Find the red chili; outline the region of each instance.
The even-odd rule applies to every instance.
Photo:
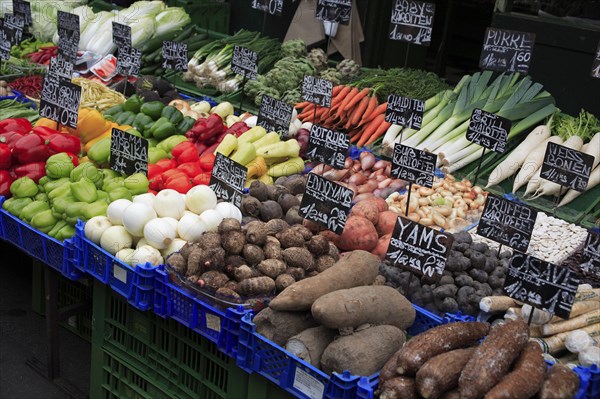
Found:
[[[43,79],[41,75],[32,75],[19,78],[9,83],[9,87],[18,91],[27,96],[34,98],[40,98],[42,89]]]
[[[12,152],[9,146],[5,144],[0,143],[0,170],[4,170],[9,168],[11,166],[12,162]]]
[[[23,118],[7,118],[9,119],[0,120],[0,134],[11,132],[27,133],[31,131],[32,127],[31,123],[27,119]]]
[[[34,162],[32,163],[25,164],[13,168],[12,171],[16,178],[21,178],[19,177],[27,176],[34,180],[37,184],[38,180],[46,175],[45,162]]]
[[[13,180],[12,176],[10,175],[9,171],[5,170],[0,170],[0,196],[9,197],[10,195],[10,186]]]

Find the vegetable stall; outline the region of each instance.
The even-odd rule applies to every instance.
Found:
[[[93,288],[92,355],[90,397],[128,398],[122,388],[131,382],[111,369],[114,360],[125,365],[149,386],[141,395],[175,398],[202,397],[210,392],[218,397],[377,398],[593,398],[600,391],[600,116],[584,108],[576,116],[563,111],[554,95],[526,71],[485,69],[462,75],[455,84],[419,67],[367,68],[351,59],[338,59],[299,38],[280,40],[246,28],[228,35],[197,26],[182,2],[141,1],[103,11],[83,1],[54,5],[31,1],[32,26],[22,25],[23,39],[11,44],[0,66],[0,239],[45,266],[45,277]],[[124,338],[134,331],[107,332],[120,324],[110,319],[121,305],[123,314],[131,314],[173,338],[170,343]],[[190,342],[204,362],[226,365],[230,382],[219,388],[207,381],[204,368],[179,356]],[[111,390],[101,382],[111,374],[120,388]],[[150,365],[171,370],[168,376],[153,372]],[[262,394],[251,391],[256,384],[265,387]],[[9,43],[5,24],[0,39]]]

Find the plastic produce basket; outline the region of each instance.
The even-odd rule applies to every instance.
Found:
[[[72,238],[68,239],[62,242],[39,231],[3,209],[0,209],[0,232],[5,240],[12,243],[22,251],[52,268],[66,277],[72,280],[77,280],[81,278],[83,274],[75,267],[78,261],[76,248]],[[0,207],[4,201],[4,197],[0,197]]]
[[[5,100],[14,100],[22,103],[27,104],[32,108],[35,109],[37,108],[36,103],[26,96],[20,92],[16,90],[12,89],[13,94],[9,96],[0,96],[0,101]]]
[[[592,367],[576,367],[575,370],[581,375],[589,374],[589,383],[585,392],[585,396],[582,396],[581,399],[595,399],[600,397],[600,368],[595,365],[590,366]],[[576,399],[580,399],[579,397]]]
[[[153,308],[154,283],[156,266],[149,264],[139,264],[133,267],[121,261],[85,237],[84,229],[85,223],[79,220],[76,226],[75,244],[77,248],[79,261],[77,265],[80,270],[89,274],[104,284],[110,285],[112,289],[124,297],[135,307],[144,311]]]

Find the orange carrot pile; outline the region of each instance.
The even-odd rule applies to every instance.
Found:
[[[338,85],[333,88],[331,104],[331,108],[317,106],[310,102],[302,102],[295,105],[299,113],[298,117],[303,122],[312,122],[330,129],[347,132],[350,138],[350,142],[359,147],[367,146],[372,144],[385,134],[391,124],[385,121],[386,102],[379,103],[376,94],[369,88],[359,89],[355,87],[343,85]]]

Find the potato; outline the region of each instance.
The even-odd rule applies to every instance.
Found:
[[[379,213],[379,215],[376,225],[375,223],[376,230],[379,236],[383,236],[383,235],[392,233],[399,215],[395,212],[387,210],[389,211],[384,211]]]
[[[376,204],[372,202],[358,201],[351,209],[350,216],[360,216],[365,218],[375,225],[378,223],[379,215],[379,210]]]

